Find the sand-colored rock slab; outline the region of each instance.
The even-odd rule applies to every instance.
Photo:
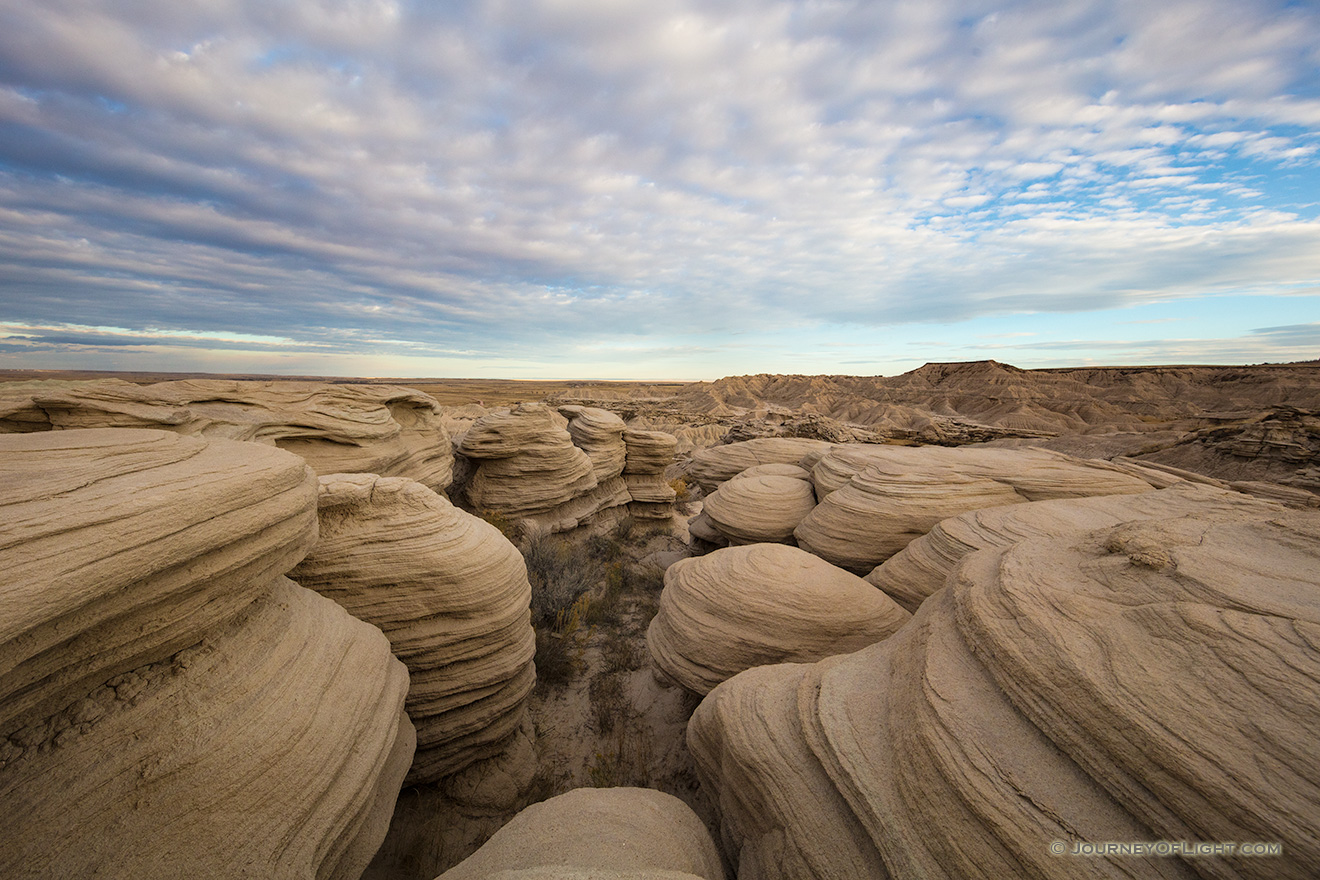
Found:
[[[272,579],[290,569],[315,541],[315,477],[300,458],[272,447],[186,437],[164,431],[93,429],[0,435],[0,639],[0,736],[45,717],[113,676],[196,643],[209,628],[233,618],[266,589]]]
[[[718,851],[700,819],[681,801],[671,795],[641,788],[607,788],[603,789],[576,789],[524,809],[469,858],[439,876],[445,880],[484,880],[489,877],[578,878],[672,880],[692,876],[709,880],[723,880],[725,875]]]
[[[697,450],[687,468],[687,476],[709,493],[722,483],[740,472],[757,465],[776,463],[797,464],[804,456],[829,450],[833,445],[822,440],[777,437],[773,438],[761,438]]]
[[[378,630],[355,619],[329,601],[282,578],[239,619],[209,632],[205,642],[107,681],[54,720],[65,727],[46,748],[34,742],[17,754],[11,736],[0,771],[0,875],[10,878],[102,877],[127,878],[229,877],[244,876],[357,878],[382,840],[413,748],[412,727],[402,709],[408,677]]]
[[[862,575],[924,533],[943,519],[971,509],[1021,503],[1025,501],[1011,486],[991,479],[963,476],[950,472],[928,473],[884,470],[876,464],[854,476],[847,485],[831,493],[805,516],[793,532],[798,546],[834,564]]]
[[[364,474],[339,474],[319,478],[320,540],[289,577],[337,602],[355,616],[381,628],[412,677],[406,708],[417,728],[418,746],[409,782],[433,782],[502,749],[519,725],[535,676],[532,660],[536,645],[529,619],[530,588],[522,555],[494,526],[462,511],[426,487],[412,480]]]
[[[834,448],[812,469],[819,504],[803,519],[794,532],[798,545],[841,567],[864,575],[945,518],[970,510],[1038,500],[1149,492],[1155,488],[1148,482],[1103,462],[1077,459],[1045,450],[1025,449],[868,446]]]
[[[598,485],[590,457],[574,445],[567,428],[568,420],[543,403],[525,403],[508,412],[494,412],[476,421],[461,439],[456,452],[476,462],[478,467],[466,487],[466,495],[475,509],[493,511],[514,520],[527,519],[553,532],[573,528],[594,511],[569,510],[567,505],[595,490]]]
[[[667,568],[659,611],[647,631],[648,649],[657,668],[684,687],[703,696],[721,682],[746,669],[771,663],[813,661],[835,654],[854,651],[894,634],[911,615],[862,579],[801,550],[778,544],[765,543],[718,550],[708,555],[679,561]]]
[[[273,447],[151,430],[78,429],[0,437],[0,695],[0,876],[146,878],[201,876],[358,877],[380,844],[415,746],[412,726],[403,711],[408,675],[380,631],[282,576],[316,540],[315,477],[301,458]]]
[[[1166,489],[1140,494],[1043,501],[971,511],[946,519],[877,567],[865,579],[888,594],[911,612],[923,601],[945,585],[946,579],[964,557],[978,549],[1008,546],[1028,538],[1065,535],[1140,520],[1171,518],[1190,515],[1217,520],[1266,520],[1284,511],[1280,505],[1252,498],[1240,493],[1180,481]]]
[[[898,634],[876,645],[814,664],[762,667],[718,686],[698,708],[689,727],[689,742],[705,786],[718,793],[726,852],[738,861],[738,877],[990,878],[1032,876],[1305,878],[1320,858],[1320,758],[1312,747],[1320,706],[1311,696],[1320,684],[1320,594],[1314,577],[1320,557],[1320,518],[1289,511],[1268,522],[1220,522],[1192,517],[1138,522],[1080,535],[1036,539],[968,555],[947,588],[932,596]],[[1082,858],[1054,855],[1050,842],[1162,841],[1278,841],[1283,854],[1266,858]]]
[[[626,427],[622,419],[610,411],[594,407],[566,405],[558,408],[559,413],[569,420],[568,430],[573,443],[585,452],[592,461],[593,471],[599,483],[622,475],[627,455],[627,448],[623,437]]]
[[[257,442],[284,448],[304,458],[317,473],[364,472],[410,477],[443,492],[452,479],[452,454],[438,403],[427,394],[399,386],[207,379],[139,385],[126,382],[70,383],[67,388],[32,391],[22,411],[0,418],[0,433],[9,430],[96,428],[158,428],[186,435]]]
[[[806,478],[773,472],[750,473],[766,467],[792,469],[805,474],[803,470],[790,465],[770,465],[751,468],[723,483],[705,499],[703,511],[715,529],[734,545],[767,542],[794,542],[793,531],[816,505],[813,485]]]
[[[673,516],[676,493],[664,476],[667,467],[673,463],[678,441],[673,435],[665,432],[628,428],[623,435],[627,451],[624,476],[631,501],[629,509],[634,516],[642,519],[667,520]]]

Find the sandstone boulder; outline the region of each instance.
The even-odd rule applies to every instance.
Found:
[[[711,492],[722,483],[740,472],[757,465],[776,463],[796,464],[806,455],[830,449],[833,445],[825,441],[802,438],[775,437],[771,438],[761,438],[698,450],[693,456],[687,470],[688,477],[701,486],[704,491]]]
[[[576,789],[524,809],[469,858],[442,874],[437,880],[480,880],[491,877],[532,878],[585,878],[605,880],[678,880],[689,877],[723,880],[724,872],[718,851],[700,819],[681,800],[662,792],[637,788],[608,788],[600,789]]]
[[[345,385],[304,382],[205,379],[138,385],[117,380],[88,383],[53,383],[47,388],[0,389],[0,432],[82,428],[140,428],[168,430],[179,434],[258,442],[283,448],[303,457],[317,473],[364,472],[410,477],[443,492],[452,479],[452,451],[444,430],[440,407],[431,396],[403,387],[383,385]]]
[[[153,431],[96,429],[0,436],[0,596],[0,814],[0,875],[12,878],[238,876],[358,878],[381,841],[414,749],[413,728],[402,710],[408,679],[381,632],[281,576],[316,539],[314,476],[300,458],[274,448]]]
[[[186,437],[162,431],[94,430],[0,436],[0,572],[6,586],[0,611],[0,703],[4,708],[0,736],[47,716],[109,678],[197,643],[207,630],[237,616],[266,591],[273,579],[289,570],[316,540],[315,478],[302,461],[275,449]]]
[[[624,437],[626,426],[620,417],[607,410],[593,407],[572,405],[558,407],[558,412],[569,420],[568,431],[574,445],[583,450],[591,461],[598,484],[621,476],[624,470],[627,453]]]
[[[752,473],[763,468],[793,469],[805,475],[805,471],[792,465],[770,465],[751,468],[725,482],[705,499],[703,511],[714,527],[733,545],[767,542],[789,543],[794,541],[793,531],[816,505],[813,485],[806,478],[778,473]]]
[[[647,642],[655,667],[689,690],[704,695],[721,682],[746,669],[775,662],[816,660],[833,654],[854,651],[892,635],[911,616],[862,579],[798,549],[770,543],[722,549],[701,557],[681,560],[667,568],[659,611],[648,629]]]
[[[945,518],[970,510],[1046,499],[1149,492],[1154,488],[1149,482],[1104,462],[1076,459],[1046,450],[1026,449],[865,446],[836,448],[825,455],[812,470],[819,503],[800,523],[794,533],[799,546],[851,571],[865,574]]]
[[[1007,546],[1032,537],[1068,535],[1137,520],[1164,519],[1190,515],[1217,520],[1265,520],[1282,513],[1283,507],[1235,492],[1182,482],[1160,490],[1142,494],[1042,501],[971,511],[946,519],[877,567],[865,578],[912,612],[922,601],[944,586],[946,579],[964,557],[978,549]]]
[[[525,403],[508,412],[494,412],[476,421],[460,441],[456,452],[476,462],[477,468],[465,490],[472,507],[498,513],[512,520],[527,520],[551,532],[573,528],[601,508],[592,494],[599,488],[590,457],[574,445],[567,428],[567,420],[543,403]]]
[[[434,782],[502,749],[519,726],[536,675],[533,666],[534,634],[529,621],[530,588],[522,555],[494,526],[466,513],[416,481],[365,474],[342,474],[321,477],[319,495],[320,539],[306,558],[290,574],[291,579],[340,603],[348,612],[381,628],[411,675],[406,709],[417,728],[418,746],[409,782]]]
[[[632,502],[629,509],[634,516],[646,519],[668,519],[673,516],[676,493],[665,478],[666,468],[673,463],[677,440],[673,435],[659,431],[646,431],[629,428],[623,435],[627,451],[624,476]]]
[[[966,878],[1089,876],[1309,878],[1320,853],[1320,760],[1312,746],[1320,705],[1310,698],[1320,684],[1320,604],[1314,576],[1320,555],[1320,520],[1290,511],[1267,522],[1218,522],[1195,518],[1131,523],[1099,532],[1029,541],[968,555],[948,587],[930,598],[898,634],[869,648],[809,665],[762,666],[717,687],[696,710],[687,734],[704,786],[717,793],[726,852],[738,861],[738,877],[895,877]],[[1071,858],[1051,853],[1051,840],[1068,852],[1081,842],[1156,841],[1278,841],[1283,854],[1267,858]]]

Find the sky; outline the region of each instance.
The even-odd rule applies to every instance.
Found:
[[[0,0],[0,367],[422,377],[705,379],[755,373],[895,375],[930,361],[997,360],[1026,368],[1102,364],[1282,362],[1320,357],[1320,0],[1044,0],[1040,2],[688,0],[204,0]]]

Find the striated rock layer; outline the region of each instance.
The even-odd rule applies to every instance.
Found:
[[[0,574],[6,586],[0,612],[0,737],[50,714],[109,678],[198,642],[207,630],[237,616],[304,555],[316,539],[315,478],[300,459],[277,450],[227,442],[210,442],[160,431],[100,429],[0,437]]]
[[[787,661],[807,661],[856,650],[894,634],[911,615],[863,580],[797,548],[767,543],[718,550],[702,557],[677,561],[667,569],[658,613],[648,628],[647,645],[657,669],[689,690],[704,696],[721,682],[748,668]]]
[[[915,611],[922,601],[944,586],[946,579],[964,557],[979,549],[1008,546],[1031,537],[1055,536],[1114,526],[1125,522],[1193,515],[1216,519],[1266,520],[1283,512],[1282,506],[1223,489],[1183,482],[1149,493],[1033,502],[971,511],[944,520],[873,570],[865,579],[885,592],[910,611]]]
[[[687,736],[705,786],[718,794],[725,851],[738,861],[738,877],[897,878],[1105,877],[1306,878],[1320,859],[1320,757],[1312,746],[1320,714],[1320,594],[1314,577],[1320,557],[1320,519],[1290,511],[1268,522],[1222,522],[1193,518],[1140,522],[1085,534],[1035,540],[969,555],[947,588],[930,598],[899,634],[866,649],[809,665],[761,666],[717,687],[695,712]],[[1073,858],[1051,854],[1050,842],[1158,841],[1278,841],[1283,854],[1275,857]]]
[[[774,463],[796,464],[808,455],[821,454],[832,448],[832,444],[816,439],[776,437],[754,439],[695,451],[686,474],[705,491],[710,492],[735,475],[753,466]]]
[[[724,868],[708,831],[693,811],[674,796],[642,788],[606,788],[602,789],[576,789],[524,809],[469,858],[442,874],[437,880],[482,880],[486,878],[590,878],[594,880],[688,880],[724,880]]]
[[[625,467],[623,472],[631,500],[629,510],[635,516],[645,519],[668,519],[673,515],[676,494],[665,478],[665,470],[673,461],[678,442],[673,435],[659,431],[649,431],[628,428],[623,435],[627,450]]]
[[[356,878],[383,839],[400,783],[413,756],[413,727],[402,710],[408,679],[381,632],[281,576],[316,539],[314,476],[299,458],[273,448],[152,431],[103,429],[0,436],[0,596],[0,815],[0,875],[14,878],[236,876]]]
[[[343,474],[321,477],[319,497],[320,541],[289,576],[383,630],[412,677],[406,708],[417,729],[418,748],[408,781],[433,782],[501,750],[520,725],[535,677],[532,659],[536,645],[529,615],[530,588],[522,555],[495,527],[454,507],[445,499],[415,481],[364,474]]]
[[[1149,482],[1105,462],[1077,459],[1047,450],[1023,449],[866,446],[833,448],[815,466],[812,473],[819,503],[793,531],[799,546],[839,566],[863,575],[944,519],[970,510],[1038,500],[1149,492],[1154,488]]]
[[[733,545],[765,542],[794,543],[793,531],[815,506],[816,502],[813,486],[806,477],[806,471],[791,465],[764,465],[750,468],[725,482],[705,499],[702,512],[718,532]],[[797,471],[801,477],[790,472]]]
[[[570,420],[543,403],[523,403],[512,411],[491,413],[475,421],[458,443],[458,455],[475,463],[475,472],[466,480],[465,491],[471,505],[481,511],[489,511],[541,531],[568,531],[606,510],[631,504],[632,513],[649,518],[668,518],[673,512],[674,491],[664,482],[663,471],[672,460],[675,438],[661,432],[630,431],[613,413],[592,407],[566,406],[559,408]]]
[[[510,412],[494,412],[476,421],[462,438],[456,451],[478,464],[465,490],[470,502],[476,509],[498,513],[512,520],[526,520],[551,531],[571,529],[602,508],[604,501],[617,501],[617,493],[608,499],[598,498],[599,488],[591,458],[573,444],[566,419],[543,403],[523,403]]]
[[[452,452],[443,425],[440,407],[431,396],[403,387],[383,385],[346,385],[300,382],[205,379],[165,382],[142,386],[118,380],[74,383],[18,383],[0,386],[0,433],[75,428],[156,428],[181,434],[257,442],[284,448],[304,458],[317,473],[364,472],[411,477],[441,492],[447,489],[452,477]]]

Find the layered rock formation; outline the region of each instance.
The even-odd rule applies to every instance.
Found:
[[[558,408],[559,413],[569,420],[568,431],[573,444],[584,451],[592,462],[593,472],[599,484],[617,478],[623,473],[627,452],[624,440],[625,425],[622,419],[610,411],[598,408],[573,405],[565,405]]]
[[[813,454],[819,455],[833,446],[825,441],[801,438],[776,437],[755,439],[696,451],[687,469],[687,476],[709,493],[725,481],[748,468],[758,465],[777,463],[797,464],[806,456]]]
[[[1311,697],[1320,685],[1320,601],[1314,577],[1320,557],[1320,520],[1290,511],[1268,522],[1225,523],[1193,518],[1133,523],[1098,532],[1032,541],[969,555],[948,588],[929,599],[900,633],[872,647],[812,664],[753,669],[717,687],[696,711],[687,735],[705,785],[718,793],[726,853],[738,860],[738,877],[884,877],[973,878],[1086,876],[1305,878],[1320,860],[1320,758],[1312,747],[1320,706]],[[1052,853],[1090,841],[1278,841],[1283,854],[1266,858],[1070,858]]]
[[[835,564],[863,575],[944,519],[974,509],[1038,500],[1147,492],[1154,488],[1150,483],[1104,462],[1077,459],[1044,450],[1020,449],[866,446],[835,448],[821,458],[812,471],[819,503],[798,525],[794,533],[798,545]]]
[[[644,519],[668,519],[673,515],[676,493],[664,477],[666,469],[673,462],[678,440],[667,432],[641,430],[628,428],[623,435],[627,450],[625,467],[623,472],[631,501],[629,509],[634,516]]]
[[[365,474],[344,474],[321,477],[319,495],[320,540],[290,575],[291,579],[339,603],[356,617],[380,627],[391,642],[393,652],[407,665],[411,679],[406,708],[417,729],[417,751],[408,781],[432,783],[504,748],[524,717],[524,703],[535,682],[534,634],[529,621],[530,588],[522,555],[495,527],[454,507],[449,502],[416,481]]]
[[[944,584],[962,558],[979,549],[1008,546],[1029,538],[1064,535],[1140,520],[1173,518],[1192,515],[1219,520],[1265,520],[1284,512],[1280,505],[1258,500],[1236,492],[1181,481],[1165,489],[1141,494],[1044,501],[971,511],[944,520],[876,568],[865,578],[911,612]]]
[[[723,681],[750,667],[789,661],[807,661],[856,650],[894,634],[910,615],[865,581],[806,552],[778,544],[757,544],[718,550],[706,556],[678,561],[667,569],[659,610],[648,629],[647,642],[655,667],[687,689],[703,695]]]
[[[316,540],[315,478],[300,458],[273,448],[152,431],[96,430],[0,436],[0,594],[0,813],[0,874],[7,877],[358,876],[383,838],[396,794],[413,755],[413,729],[402,709],[408,677],[379,631],[282,576]]]
[[[702,512],[715,530],[733,545],[767,542],[794,542],[793,531],[816,505],[814,489],[805,470],[794,465],[773,464],[752,467],[729,479],[705,499]]]
[[[456,452],[477,462],[477,470],[466,487],[466,494],[474,508],[502,513],[512,519],[546,520],[551,527],[563,528],[565,519],[577,525],[578,515],[566,510],[567,505],[596,488],[592,459],[574,445],[567,429],[567,420],[545,404],[526,403],[509,412],[494,412],[476,421],[461,439]]]
[[[581,878],[587,880],[723,880],[725,875],[718,851],[701,821],[681,800],[658,791],[636,788],[609,788],[601,789],[577,789],[526,808],[470,857],[436,880],[485,880],[489,878]]]
[[[663,481],[664,468],[672,462],[673,438],[668,434],[627,430],[619,418],[604,410],[578,406],[560,407],[572,422],[542,403],[523,403],[510,412],[493,412],[476,421],[460,440],[456,451],[477,466],[464,485],[468,500],[478,510],[489,511],[541,531],[564,531],[574,528],[603,511],[635,501],[634,513],[651,518],[666,518],[672,514],[673,491]]]
[[[79,428],[158,428],[181,434],[257,442],[284,448],[304,458],[317,473],[364,472],[410,477],[443,493],[452,479],[452,453],[438,404],[429,396],[411,389],[385,385],[334,385],[322,383],[207,379],[138,385],[118,380],[69,383],[17,383],[0,385],[0,433]]]

